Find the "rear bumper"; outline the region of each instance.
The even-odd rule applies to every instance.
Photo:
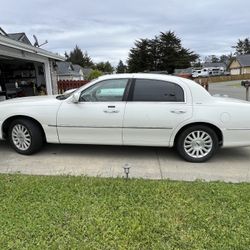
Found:
[[[223,131],[223,147],[237,147],[250,146],[250,128],[248,129],[227,129]]]

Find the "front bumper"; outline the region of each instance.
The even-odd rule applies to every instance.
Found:
[[[3,122],[1,120],[0,122],[0,140],[1,140],[5,139],[3,138],[2,127]]]

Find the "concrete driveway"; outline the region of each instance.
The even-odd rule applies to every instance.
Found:
[[[221,149],[213,159],[207,163],[197,164],[188,163],[179,158],[179,157],[173,149],[152,147],[132,147],[110,146],[71,145],[54,145],[50,144],[46,145],[40,153],[30,156],[26,156],[20,155],[14,152],[5,141],[0,141],[0,173],[18,173],[38,175],[82,175],[108,177],[124,176],[123,167],[127,162],[131,166],[130,177],[154,179],[162,179],[183,180],[192,181],[190,180],[202,179],[207,181],[214,180],[219,180],[229,182],[250,182],[250,148]]]

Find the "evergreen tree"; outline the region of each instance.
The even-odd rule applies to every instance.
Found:
[[[91,67],[91,69],[94,65],[94,64],[91,58],[86,51],[83,55],[83,62],[81,66],[84,67]]]
[[[104,68],[104,72],[107,73],[113,73],[114,69],[109,61],[105,62]]]
[[[119,73],[125,73],[127,69],[126,64],[125,66],[122,60],[120,60],[116,68],[116,72]]]
[[[245,38],[244,40],[239,39],[236,45],[231,47],[234,48],[235,48],[236,52],[235,53],[236,55],[249,54],[250,54],[250,42],[249,38]]]
[[[165,33],[161,32],[159,36],[157,36],[153,39],[141,39],[135,42],[135,47],[130,50],[128,60],[128,66],[129,72],[134,72],[157,71],[168,71],[168,73],[173,73],[174,69],[181,68],[185,68],[190,67],[192,62],[195,62],[198,57],[194,52],[182,47],[181,43],[181,39],[176,36],[174,32],[170,31]]]
[[[65,51],[65,56],[67,61],[74,63],[72,64],[77,64],[83,67],[92,67],[94,65],[92,61],[87,52],[84,53],[84,55],[82,51],[76,44],[76,46],[73,51],[71,51],[69,55]]]
[[[96,69],[105,73],[113,73],[114,69],[110,63],[109,61],[105,62],[100,62],[95,65],[95,69]]]
[[[202,63],[200,59],[201,58],[197,58],[194,62],[192,62],[191,66],[195,68],[201,68],[202,67]]]
[[[151,67],[150,59],[150,41],[147,39],[140,39],[135,42],[135,47],[131,49],[129,53],[128,64],[128,68],[129,72],[140,72],[149,71]]]

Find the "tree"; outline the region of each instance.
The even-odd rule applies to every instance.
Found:
[[[66,51],[65,54],[65,56],[67,60],[68,61],[74,63],[72,64],[77,64],[83,67],[92,67],[94,65],[92,61],[87,52],[84,53],[84,55],[82,51],[76,44],[76,46],[72,52],[71,50],[69,56]]]
[[[205,57],[205,62],[213,63],[217,63],[220,62],[220,58],[215,55],[209,55]]]
[[[87,80],[91,81],[92,80],[98,78],[98,77],[103,75],[104,74],[100,71],[96,69],[94,71],[93,69],[87,77]]]
[[[201,68],[202,67],[202,63],[200,59],[201,58],[197,58],[194,62],[192,62],[191,66],[195,68]]]
[[[150,41],[147,39],[141,39],[136,41],[135,42],[135,47],[131,49],[129,53],[128,64],[128,71],[131,72],[140,72],[149,71],[150,69]]]
[[[86,51],[83,56],[83,62],[81,66],[84,67],[93,67],[94,65],[94,64],[91,58]]]
[[[244,40],[239,39],[236,45],[234,46],[231,47],[234,48],[236,50],[235,55],[250,54],[250,42],[249,38],[245,38]]]
[[[218,63],[220,61],[220,57],[219,59],[216,55],[212,55],[212,57],[211,62],[214,63]]]
[[[113,73],[114,69],[109,61],[108,60],[105,64],[104,68],[104,72],[107,73]]]
[[[110,63],[109,61],[105,62],[100,62],[95,65],[95,69],[96,69],[105,73],[113,73],[114,69]]]
[[[181,39],[176,36],[174,32],[169,31],[165,33],[161,32],[159,36],[155,36],[155,38],[151,39],[141,39],[136,41],[134,48],[131,48],[128,59],[128,68],[129,72],[159,71],[168,71],[168,73],[173,73],[175,68],[185,68],[190,67],[192,62],[194,62],[199,57],[194,52],[182,47],[181,43]]]
[[[224,54],[220,56],[220,58],[219,62],[225,63],[226,65],[230,62],[233,57],[232,53],[231,53],[227,55]]]
[[[125,73],[127,70],[127,66],[125,65],[124,64],[122,60],[120,60],[116,68],[116,72],[119,73]]]

